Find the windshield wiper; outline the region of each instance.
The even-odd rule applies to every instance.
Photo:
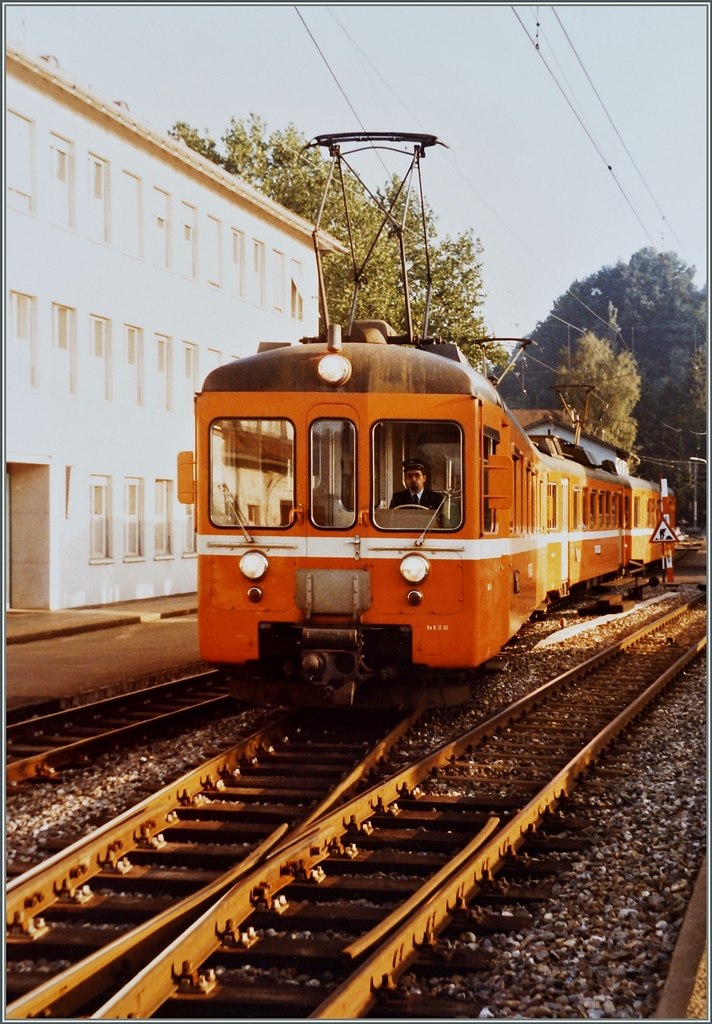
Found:
[[[245,524],[244,517],[238,506],[235,498],[225,483],[220,485],[224,497],[229,500],[236,523],[240,526],[248,543],[254,543],[254,539],[250,535],[247,530]]]
[[[427,533],[431,528],[433,524],[437,519],[446,501],[460,492],[454,490],[450,491],[446,490],[444,494],[441,502],[426,525],[421,535],[415,542],[415,547],[422,546]]]

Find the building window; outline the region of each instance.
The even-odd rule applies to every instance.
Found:
[[[127,393],[131,404],[144,405],[143,384],[143,333],[140,328],[125,324],[125,360],[127,372]]]
[[[110,532],[110,478],[105,476],[91,476],[90,481],[90,559],[104,561],[111,558]]]
[[[172,552],[171,527],[172,480],[155,480],[155,532],[154,555],[158,557],[170,556]]]
[[[153,191],[153,210],[154,262],[157,267],[170,268],[171,264],[170,195],[154,186]]]
[[[107,162],[90,154],[88,167],[89,175],[89,200],[90,238],[102,242],[109,242],[109,166]]]
[[[266,306],[266,265],[265,246],[263,242],[253,240],[253,265],[255,280],[254,294],[256,303],[261,306]]]
[[[51,217],[52,223],[58,226],[68,228],[73,227],[73,173],[72,144],[56,135],[50,134],[50,169],[51,187],[50,191]]]
[[[273,290],[273,308],[275,312],[282,313],[285,311],[285,259],[283,253],[273,250],[272,284]]]
[[[141,258],[143,253],[142,240],[143,236],[142,217],[142,180],[124,170],[122,177],[122,214],[121,221],[122,243],[124,253]]]
[[[291,267],[291,318],[300,322],[303,321],[303,298],[301,293],[303,272],[303,265],[300,261],[292,260]]]
[[[183,276],[193,279],[197,278],[198,271],[197,266],[197,242],[196,219],[196,208],[184,202],[181,205],[181,223],[179,240],[180,258],[180,271]]]
[[[9,207],[26,212],[33,212],[34,205],[34,124],[25,118],[8,110],[6,124],[6,149],[7,199]]]
[[[76,342],[76,310],[54,303],[52,307],[53,319],[53,328],[54,368],[53,378],[61,393],[67,390],[72,394],[78,393],[77,373]]]
[[[185,515],[183,531],[183,555],[196,554],[196,540],[194,520],[194,505],[189,505],[185,507]]]
[[[198,385],[198,346],[187,342],[183,342],[184,384],[185,406],[187,411],[192,415],[194,410],[194,398]]]
[[[221,222],[212,216],[207,216],[206,225],[206,235],[204,253],[207,281],[210,286],[221,289],[222,283],[222,260],[221,256],[222,228]]]
[[[167,336],[155,335],[155,344],[157,378],[156,397],[156,407],[158,411],[170,411],[172,407],[171,372],[171,340]]]
[[[90,370],[92,394],[95,398],[101,398],[105,400],[111,400],[111,343],[110,320],[93,316],[90,319]]]
[[[124,558],[139,558],[143,556],[143,481],[138,478],[126,478],[124,482]]]
[[[240,298],[244,298],[244,266],[245,250],[244,233],[233,228],[231,234],[232,291],[233,295]]]
[[[36,316],[36,298],[22,293],[10,292],[11,320],[11,332],[7,352],[7,373],[9,385],[16,387],[38,387],[38,370]]]

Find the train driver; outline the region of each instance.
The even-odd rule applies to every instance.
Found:
[[[426,486],[427,479],[424,465],[421,461],[411,459],[403,462],[403,475],[405,486],[405,490],[394,493],[389,506],[391,509],[406,505],[419,505],[425,508],[438,509],[443,501],[442,496],[430,490]]]

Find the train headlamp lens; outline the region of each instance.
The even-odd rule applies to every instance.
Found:
[[[427,560],[423,557],[419,555],[408,555],[402,561],[400,567],[400,571],[405,580],[411,583],[419,583],[425,579],[428,575],[430,570],[430,566]]]
[[[258,551],[251,551],[243,555],[240,561],[240,569],[242,573],[247,579],[254,580],[260,580],[266,573],[269,565],[268,560],[265,555]]]
[[[351,375],[352,369],[351,363],[343,356],[337,353],[331,353],[324,356],[317,365],[318,373],[321,379],[326,383],[336,386],[341,385],[347,382]]]

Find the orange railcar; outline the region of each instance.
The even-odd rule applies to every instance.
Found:
[[[199,569],[199,630],[202,658],[230,668],[233,693],[254,702],[375,706],[454,703],[469,695],[468,672],[495,655],[519,627],[553,595],[660,555],[647,545],[651,530],[639,520],[660,500],[656,486],[540,453],[517,423],[490,382],[471,368],[455,345],[387,343],[387,329],[355,322],[351,337],[338,352],[313,338],[298,346],[281,346],[212,371],[196,399],[196,455],[182,453],[179,465],[179,498],[195,505]],[[412,504],[403,480],[405,463],[420,465],[426,506]]]

